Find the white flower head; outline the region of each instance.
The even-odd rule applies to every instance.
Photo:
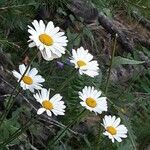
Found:
[[[50,61],[48,60],[53,60],[54,58],[58,58],[62,56],[62,54],[65,54],[65,48],[67,45],[67,43],[68,41],[66,36],[63,35],[66,33],[58,31],[61,29],[58,27],[54,27],[54,25],[52,21],[48,22],[48,23],[46,26],[42,20],[39,21],[39,22],[36,20],[35,19],[32,23],[34,27],[28,26],[28,31],[31,35],[28,37],[30,38],[29,43],[30,41],[29,47],[32,47],[37,46],[41,52],[44,59]]]
[[[109,139],[111,139],[114,144],[114,141],[115,139],[119,142],[123,141],[122,140],[121,138],[126,138],[127,136],[127,132],[128,132],[127,128],[123,125],[121,124],[120,126],[120,121],[121,121],[119,117],[117,119],[116,116],[112,116],[108,115],[110,116],[105,115],[103,120],[103,124],[102,125],[104,126],[105,130],[106,130],[103,134],[109,137]]]
[[[94,111],[97,115],[97,113],[101,114],[103,111],[107,111],[107,104],[106,97],[100,97],[101,95],[101,91],[98,91],[92,87],[88,86],[90,87],[85,86],[82,91],[83,92],[79,92],[79,98],[83,100],[84,101],[80,102],[81,105],[87,109],[91,111]]]
[[[46,112],[48,116],[52,116],[52,111],[56,116],[59,115],[64,115],[66,106],[64,105],[64,101],[61,101],[62,97],[60,94],[56,94],[52,97],[50,99],[50,89],[48,90],[44,88],[42,88],[41,91],[35,94],[34,95],[35,99],[40,103],[42,107],[38,109],[37,114],[39,114],[39,115],[46,111]]]
[[[28,89],[32,92],[34,92],[34,89],[41,89],[42,85],[41,82],[42,84],[45,80],[41,75],[37,75],[38,71],[36,68],[32,68],[30,71],[30,66],[22,79],[20,83],[20,85],[23,89],[24,90]],[[23,64],[22,64],[20,65],[19,66],[19,71],[21,72],[18,72],[14,70],[12,72],[15,77],[18,78],[18,83],[19,81],[23,75],[27,67]]]
[[[87,51],[89,50],[85,50],[83,49],[85,48],[81,47],[76,50],[73,49],[72,52],[72,57],[70,61],[72,63],[75,65],[75,68],[79,69],[79,73],[82,75],[83,74],[85,74],[91,77],[97,76],[99,74],[98,71],[99,69],[98,64],[96,60],[91,60],[93,59],[93,55],[92,55]]]

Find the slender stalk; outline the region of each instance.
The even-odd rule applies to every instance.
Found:
[[[52,143],[54,145],[59,139],[70,127],[70,126],[74,124],[80,116],[84,113],[86,109],[85,109],[79,113],[74,119],[73,121],[69,123],[66,127],[56,138],[57,139],[55,139],[49,144],[51,147]]]
[[[15,98],[21,93],[22,89],[20,89],[16,94],[14,98],[13,97],[12,95],[12,97],[8,102],[6,106],[6,108],[4,112],[1,117],[1,121],[0,119],[1,123],[0,121],[0,127],[1,125],[3,122],[3,121],[8,114],[14,103],[15,103],[14,99]]]
[[[105,91],[105,95],[107,95],[108,87],[109,87],[109,83],[111,72],[112,67],[113,63],[114,56],[116,48],[117,39],[117,35],[116,34],[113,47],[111,56],[110,65],[107,77]],[[98,136],[98,140],[96,146],[97,144],[96,148],[97,150],[100,149],[99,144],[100,142],[99,141],[101,140],[101,136],[99,131]],[[113,102],[109,100],[109,101],[114,107],[118,109],[114,103]]]
[[[14,99],[18,96],[21,91],[19,90],[14,97],[13,99],[13,94],[16,90],[19,85],[18,83],[17,86],[13,89],[13,90],[10,96],[6,105],[6,107],[3,113],[1,114],[0,119],[0,126],[1,126],[4,120],[8,114],[12,106],[12,103],[14,103]],[[19,83],[21,82],[17,82]]]
[[[99,124],[98,131],[98,138],[96,139],[99,139],[95,141],[97,142],[96,145],[96,150],[99,150],[100,149],[100,145],[99,147],[101,140],[101,135],[100,137],[101,133],[100,135],[101,131],[100,133],[101,129],[101,124]],[[99,115],[99,117],[100,117],[100,116]]]
[[[32,125],[34,120],[36,119],[34,118],[38,115],[36,114],[26,122],[23,126],[24,127],[21,127],[17,130],[7,139],[0,145],[1,148],[5,147],[5,146],[14,140],[18,137]]]
[[[18,91],[14,97],[13,99],[13,96],[14,92],[15,92],[20,84],[20,83],[25,75],[31,64],[36,57],[38,55],[34,55],[33,59],[31,61],[27,67],[21,78],[14,89],[12,91],[10,96],[6,105],[6,107],[3,113],[1,114],[0,119],[0,126],[1,126],[3,122],[10,110],[13,105],[12,103],[14,103],[14,99],[19,95],[20,91]]]
[[[111,71],[113,63],[114,56],[116,48],[117,38],[117,34],[115,37],[114,44],[111,56],[110,65],[107,77],[105,91],[106,96],[107,94],[109,84],[110,74],[111,76]]]

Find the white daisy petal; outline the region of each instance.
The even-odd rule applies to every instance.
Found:
[[[82,92],[79,92],[79,98],[83,101],[79,103],[81,104],[81,105],[87,109],[91,111],[94,111],[97,115],[97,113],[101,114],[103,111],[107,111],[107,104],[106,97],[100,97],[101,93],[101,91],[97,91],[94,87],[90,87],[89,85],[89,87],[85,86],[82,90]]]
[[[37,112],[38,115],[42,114],[45,110],[45,108],[39,108]]]
[[[66,33],[62,32],[57,32],[59,33],[55,34],[55,37],[60,37],[64,35]]]
[[[21,74],[22,75],[23,75],[26,69],[25,65],[23,64],[21,65],[19,65],[19,70]]]
[[[31,69],[31,71],[29,73],[30,76],[34,77],[38,72],[39,71],[35,68]]]
[[[45,80],[41,75],[38,75],[34,76],[33,80],[36,82],[41,83],[45,81]]]
[[[86,107],[87,106],[85,102],[80,102],[80,104],[84,107]]]
[[[114,144],[114,140],[118,140],[116,141],[120,142],[123,140],[120,138],[125,138],[127,137],[126,133],[127,135],[127,128],[123,125],[119,125],[121,120],[119,119],[121,118],[116,118],[116,116],[109,116],[111,115],[107,116],[108,115],[104,116],[103,122],[102,126],[103,125],[106,131],[103,133],[105,135],[109,137],[107,138],[110,138]]]
[[[43,21],[41,19],[39,22],[41,32],[45,32],[45,25]]]
[[[41,96],[43,100],[49,99],[49,97],[47,97],[47,89],[43,88],[41,90]]]
[[[93,60],[93,55],[92,55],[87,51],[89,50],[85,50],[83,49],[85,48],[81,47],[76,50],[73,49],[72,52],[72,57],[70,62],[74,64],[75,66],[75,68],[79,69],[79,73],[82,75],[83,74],[85,74],[91,77],[94,77],[98,75],[99,73],[99,69],[97,61],[93,61],[92,58]]]
[[[64,112],[56,110],[56,109],[51,110],[53,111],[53,112],[56,116],[59,115],[64,115]]]
[[[48,58],[52,57],[52,52],[51,48],[47,47],[45,50],[45,52]]]
[[[112,143],[114,143],[114,138],[110,139],[112,140]]]
[[[116,127],[120,124],[121,120],[120,118],[117,118],[114,123],[115,128]]]
[[[123,140],[118,136],[113,137],[119,142],[121,142]]]
[[[91,77],[94,77],[98,75],[99,74],[98,71],[88,70],[83,70],[82,72],[87,75]]]
[[[60,100],[62,99],[62,96],[60,94],[56,94],[51,98],[49,98],[50,94],[49,96],[50,92],[50,88],[49,90],[42,88],[44,89],[41,89],[38,93],[34,94],[34,98],[41,104],[43,109],[47,111],[46,112],[48,116],[52,116],[52,113],[57,116],[58,115],[64,115],[66,106],[64,105],[64,101]]]
[[[127,132],[127,128],[123,125],[119,125],[117,128],[120,133],[120,131]]]
[[[41,99],[41,95],[40,95],[36,93],[36,94],[33,95],[36,100],[41,103],[42,103]]]
[[[33,93],[34,93],[34,86],[30,86],[28,89]]]
[[[36,43],[35,42],[31,42],[28,46],[31,48],[36,46]]]
[[[59,94],[55,94],[51,99],[52,102],[54,103],[61,100],[62,98],[63,97]]]
[[[55,27],[57,28],[53,28],[55,29],[51,31],[51,34],[52,36],[56,34],[57,32],[58,34],[59,28],[60,27]]]
[[[31,35],[28,37],[30,38],[29,43],[30,41],[29,47],[32,47],[37,46],[40,51],[41,52],[44,59],[48,61],[58,58],[62,56],[62,54],[65,54],[66,49],[64,48],[68,45],[67,44],[68,41],[66,36],[64,36],[64,32],[60,32],[59,30],[61,29],[58,27],[54,27],[54,25],[52,21],[48,22],[48,23],[46,26],[42,20],[39,21],[39,22],[36,20],[35,19],[32,23],[34,27],[35,28],[33,28],[29,26],[27,27],[29,28],[28,31]]]
[[[36,31],[40,30],[40,28],[39,24],[37,20],[34,20],[32,23]]]
[[[22,90],[27,90],[28,88],[31,92],[35,93],[34,92],[36,88],[37,90],[41,88],[42,86],[42,84],[39,84],[45,81],[42,77],[43,76],[37,75],[38,72],[36,68],[34,68],[30,70],[30,67],[29,67],[24,77],[23,76],[21,83],[20,81],[20,86],[24,89]],[[12,71],[13,74],[18,80],[19,81],[24,73],[26,69],[26,67],[23,63],[22,65],[19,65],[19,69],[20,73],[18,73],[18,72],[14,70],[15,71]]]
[[[119,134],[118,132],[118,136],[122,138],[126,138],[128,136],[125,134]]]
[[[49,98],[50,92],[50,88],[49,90],[48,88],[46,97]]]
[[[97,91],[94,93],[95,97],[96,98],[100,97],[102,92],[101,91]]]
[[[14,70],[15,71],[12,71],[13,74],[16,78],[21,79],[21,77],[22,75],[18,73],[18,72]]]
[[[41,53],[44,59],[48,61],[53,59],[52,58],[52,57],[49,53],[49,56],[47,55],[46,50],[42,50]]]
[[[54,29],[54,25],[52,21],[48,22],[45,32],[47,33],[51,33],[49,32],[51,31]]]
[[[111,119],[111,124],[114,124],[115,119],[116,121],[116,116],[113,116]]]
[[[35,36],[36,35],[36,31],[33,29],[28,29],[28,31],[31,35]]]
[[[23,89],[24,90],[26,90],[26,84],[22,81],[21,80],[20,85]]]
[[[52,115],[51,111],[47,110],[46,111],[46,112],[48,116],[52,116]]]

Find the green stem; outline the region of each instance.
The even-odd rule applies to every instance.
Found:
[[[110,65],[107,77],[105,91],[106,96],[107,94],[109,83],[110,77],[112,68],[114,56],[116,48],[117,38],[117,34],[115,37],[114,44],[111,56]]]
[[[96,146],[96,150],[99,150],[100,148],[99,143],[100,145],[101,139],[101,133],[100,135],[101,131],[100,133],[101,129],[101,124],[99,124],[98,131],[98,140],[95,141],[97,141]]]
[[[8,114],[12,106],[12,103],[14,103],[14,98],[15,98],[19,95],[20,91],[21,90],[18,91],[14,97],[13,99],[13,94],[16,90],[19,84],[17,84],[17,85],[13,90],[10,96],[6,105],[6,107],[4,111],[0,117],[0,126],[1,126],[4,120]]]
[[[3,122],[5,118],[8,114],[14,103],[15,102],[14,99],[15,98],[20,94],[22,90],[19,90],[15,96],[16,97],[12,98],[13,96],[12,97],[10,96],[11,97],[6,106],[6,108],[4,112],[1,116],[0,125],[0,127]]]
[[[85,109],[79,113],[74,119],[73,121],[69,123],[66,127],[56,138],[57,139],[55,139],[49,144],[51,147],[52,143],[54,145],[59,139],[70,127],[70,126],[74,124],[80,116],[84,113],[86,109]]]
[[[105,95],[107,95],[107,92],[108,90],[110,77],[112,68],[114,56],[116,48],[117,38],[117,34],[115,37],[114,44],[111,56],[110,65],[107,77],[105,91]],[[99,149],[99,144],[100,142],[99,141],[101,140],[101,136],[99,131],[98,136],[98,140],[96,146],[97,144],[96,148],[97,146],[97,150]],[[115,106],[113,102],[109,100],[109,101],[116,109],[116,104]]]
[[[24,127],[21,127],[17,130],[7,139],[0,145],[1,147],[2,148],[6,146],[8,144],[14,140],[18,137],[24,132],[32,125],[34,120],[36,119],[34,118],[38,115],[36,114],[26,122],[23,126]]]
[[[36,56],[35,54],[33,58],[27,67],[21,78],[17,84],[16,86],[11,93],[11,94],[6,105],[6,107],[3,113],[1,114],[0,119],[0,126],[1,126],[3,122],[10,110],[13,105],[12,103],[14,103],[14,99],[19,95],[20,91],[18,91],[14,97],[13,99],[13,95],[16,90],[20,84],[20,82],[21,82],[23,78],[30,66],[33,61],[36,57]]]

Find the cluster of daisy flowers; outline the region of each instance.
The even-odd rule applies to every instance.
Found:
[[[20,85],[24,90],[29,90],[33,93],[34,99],[41,104],[41,107],[37,110],[37,114],[41,114],[46,112],[48,116],[52,116],[52,114],[56,115],[65,115],[65,109],[66,107],[63,100],[62,101],[63,97],[58,93],[51,97],[50,94],[50,89],[43,88],[42,84],[46,80],[40,75],[38,75],[38,71],[36,68],[32,68],[28,67],[23,64],[19,65],[19,72],[15,71],[16,70],[12,71],[13,75],[17,78]],[[35,20],[32,23],[33,27],[28,26],[28,31],[31,35],[28,37],[30,38],[29,43],[29,48],[36,47],[40,50],[41,54],[45,60],[49,61],[58,58],[62,57],[62,54],[65,54],[67,44],[68,40],[64,32],[60,31],[60,27],[55,27],[51,20],[46,26],[42,20],[39,21]],[[93,59],[93,55],[90,54],[88,50],[85,50],[82,46],[76,50],[74,48],[72,51],[72,56],[69,61],[74,65],[81,75],[85,74],[91,77],[95,77],[95,76],[99,75],[99,66],[97,61]],[[106,112],[108,108],[107,103],[107,98],[102,96],[102,92],[97,90],[92,86],[85,86],[79,93],[79,97],[82,101],[81,100],[80,104],[87,109],[96,113],[94,114],[101,114],[102,112]],[[122,138],[127,138],[127,129],[122,123],[120,126],[121,119],[114,116],[110,116],[105,115],[103,119],[102,125],[105,129],[104,135],[108,136],[112,141],[116,140],[121,143]]]

